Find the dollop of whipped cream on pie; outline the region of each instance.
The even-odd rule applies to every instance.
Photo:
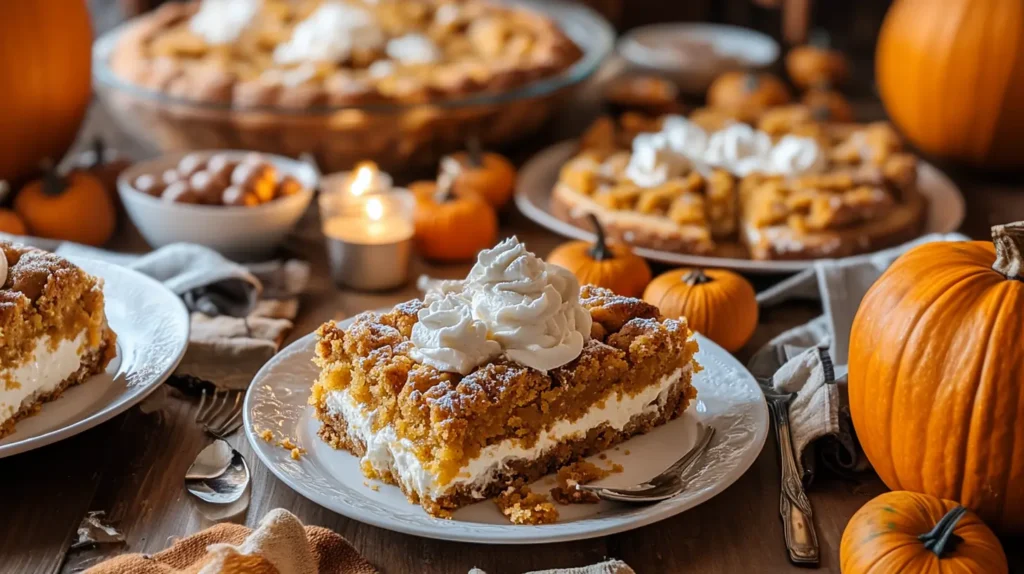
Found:
[[[319,7],[303,21],[296,25],[289,40],[277,46],[273,54],[274,61],[279,64],[292,64],[306,62],[339,62],[347,60],[354,49],[377,49],[385,44],[385,35],[374,15],[365,9],[339,2],[326,2]]]
[[[412,358],[441,370],[467,374],[481,364],[503,353],[511,360],[538,370],[547,371],[569,363],[579,356],[590,334],[592,319],[579,300],[579,283],[573,274],[564,268],[547,263],[528,251],[513,237],[482,253],[464,281],[443,281],[425,296],[426,307],[418,312],[419,321],[412,329]]]
[[[655,187],[663,184],[668,180],[682,175],[691,165],[686,156],[678,153],[673,149],[667,136],[663,133],[643,133],[636,136],[632,143],[632,154],[625,171],[625,176],[641,187]]]
[[[740,177],[755,173],[797,176],[820,171],[824,166],[824,155],[816,140],[789,135],[774,144],[768,134],[742,123],[734,123],[710,134],[682,116],[669,116],[664,119],[660,132],[638,134],[634,139],[632,152],[625,176],[641,187],[655,187],[683,174],[690,166],[706,174],[713,168],[724,169]]]
[[[441,52],[432,40],[423,34],[411,33],[388,40],[385,51],[389,58],[404,64],[426,64],[436,62],[441,59]]]
[[[189,21],[189,29],[208,43],[217,45],[231,43],[238,39],[257,14],[261,4],[261,0],[202,0],[198,10]]]

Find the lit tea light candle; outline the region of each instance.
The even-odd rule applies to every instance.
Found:
[[[321,189],[327,193],[339,193],[353,198],[371,194],[387,192],[393,188],[393,178],[385,172],[381,171],[375,163],[370,161],[359,162],[352,171],[333,174],[323,177],[321,183]]]
[[[357,194],[323,194],[320,199],[322,226],[327,244],[332,277],[338,285],[363,290],[380,290],[394,288],[407,282],[414,230],[413,216],[414,198],[407,190],[393,190],[386,193]]]

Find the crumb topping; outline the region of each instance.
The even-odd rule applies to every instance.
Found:
[[[501,512],[514,524],[526,525],[553,524],[558,518],[558,511],[545,495],[532,492],[528,485],[522,484],[510,486],[494,500]]]
[[[586,461],[579,461],[572,464],[565,466],[558,470],[556,478],[557,486],[550,491],[552,498],[561,504],[596,503],[600,500],[595,493],[575,489],[577,484],[585,484],[608,477],[610,472]]]

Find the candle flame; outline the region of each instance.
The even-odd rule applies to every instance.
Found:
[[[350,186],[350,192],[355,196],[360,196],[364,194],[370,189],[373,184],[377,170],[375,165],[369,162],[365,162],[358,165],[352,179]]]
[[[367,202],[365,206],[365,211],[370,220],[378,221],[383,217],[384,207],[379,197],[372,197]]]

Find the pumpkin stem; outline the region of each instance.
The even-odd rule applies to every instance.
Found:
[[[714,280],[706,274],[702,268],[694,268],[686,273],[683,278],[683,281],[690,286],[700,285],[712,282]]]
[[[47,158],[41,162],[43,173],[41,185],[43,193],[48,196],[54,197],[63,194],[67,186],[67,182],[59,173],[56,167],[51,159]]]
[[[749,92],[753,92],[757,90],[760,84],[760,78],[757,73],[751,72],[747,72],[744,76],[744,87],[745,91]]]
[[[925,548],[931,551],[941,558],[944,553],[952,551],[956,544],[963,541],[960,537],[954,534],[955,527],[967,512],[965,507],[958,505],[943,516],[931,531],[918,536],[919,540],[924,543]]]
[[[91,169],[97,168],[103,165],[106,147],[103,137],[97,136],[93,139],[92,146],[93,152],[95,156],[92,163],[89,167]]]
[[[992,237],[996,252],[996,260],[992,268],[1010,279],[1020,279],[1024,270],[1024,221],[992,226]]]
[[[466,143],[469,162],[473,168],[478,168],[483,166],[483,154],[482,147],[479,136],[473,134],[468,138]]]
[[[820,28],[816,28],[810,32],[808,40],[808,45],[823,50],[827,50],[831,48],[831,35],[824,29]]]
[[[592,259],[596,261],[602,261],[614,258],[614,256],[607,246],[605,231],[596,216],[591,212],[588,216],[594,228],[596,236],[595,242],[589,253]]]
[[[442,158],[439,172],[436,180],[437,184],[434,199],[437,203],[444,203],[452,200],[454,183],[459,174],[459,163],[450,157]]]

